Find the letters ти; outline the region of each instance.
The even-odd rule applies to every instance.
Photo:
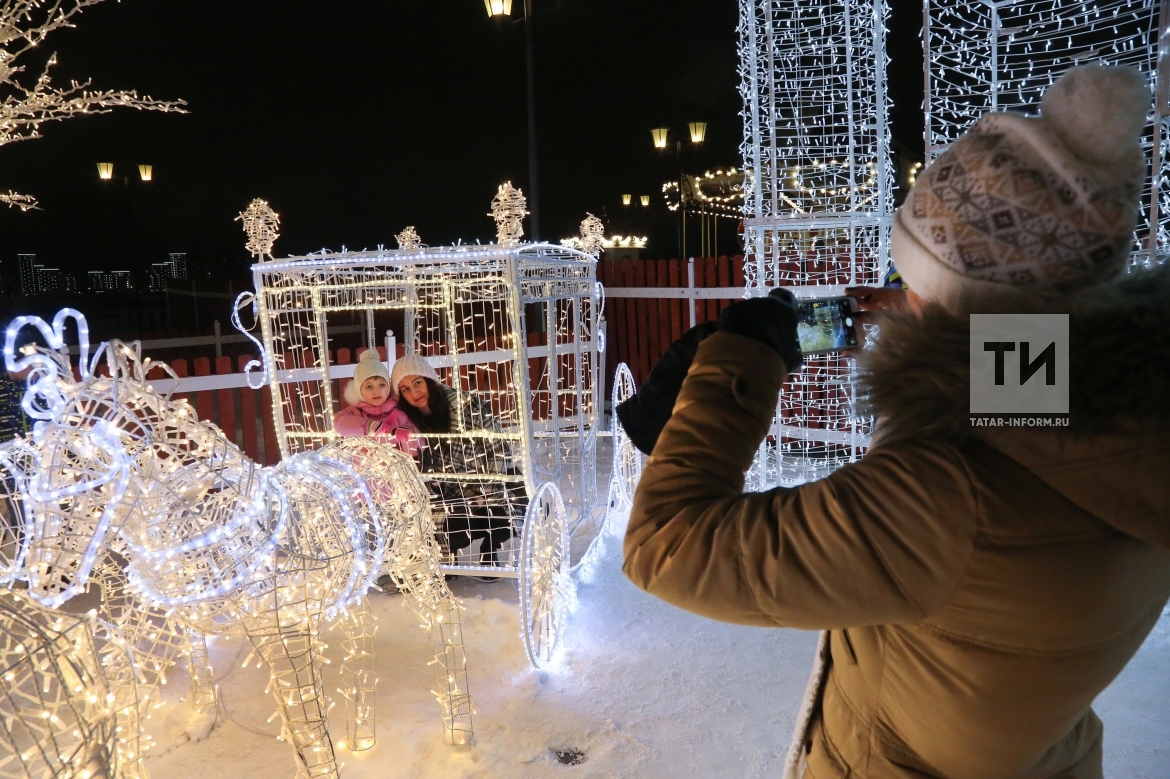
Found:
[[[1042,364],[1045,368],[1045,384],[1051,386],[1056,384],[1056,342],[1051,342],[1034,360],[1030,360],[1030,343],[1026,341],[1020,341],[1020,373],[1019,384],[1024,385],[1039,369]],[[995,385],[1001,386],[1005,384],[1005,352],[1015,351],[1015,342],[986,341],[984,345],[984,351],[995,352],[994,381]]]

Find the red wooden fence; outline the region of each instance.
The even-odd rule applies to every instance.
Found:
[[[651,298],[611,297],[606,300],[607,339],[606,388],[610,387],[618,362],[628,364],[637,385],[641,385],[649,375],[651,369],[669,346],[691,327],[689,301],[685,298]],[[600,261],[597,268],[598,280],[606,287],[621,288],[688,287],[688,261],[671,260],[646,260]],[[694,284],[695,288],[743,287],[745,283],[743,255],[694,258]],[[701,299],[695,301],[695,324],[717,319],[720,311],[740,296],[736,291],[724,299]]]

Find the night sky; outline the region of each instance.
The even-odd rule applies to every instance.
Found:
[[[316,3],[266,0],[126,0],[101,4],[80,15],[78,27],[49,37],[44,54],[59,52],[56,82],[92,77],[95,88],[133,88],[161,99],[185,98],[190,115],[120,111],[43,126],[43,138],[0,147],[0,188],[36,195],[43,211],[0,210],[0,266],[9,277],[17,253],[35,252],[42,263],[82,272],[91,268],[138,270],[174,250],[198,257],[246,258],[243,234],[234,217],[255,197],[265,197],[283,218],[276,256],[329,248],[394,246],[393,234],[412,223],[428,244],[492,239],[495,227],[486,213],[497,185],[506,179],[528,190],[524,25],[488,20],[482,0],[447,0]],[[661,201],[661,183],[678,175],[676,161],[652,149],[649,128],[665,124],[680,139],[688,121],[708,121],[707,144],[696,152],[685,142],[683,163],[689,173],[738,163],[742,126],[736,50],[737,2],[727,0],[533,0],[542,236],[553,241],[573,234],[587,210],[607,219],[611,231],[651,234],[650,257],[676,254],[674,222]],[[921,149],[921,3],[898,0],[890,27],[893,135],[909,148]],[[652,208],[622,208],[621,193],[652,194]],[[115,181],[99,182],[96,162],[114,162]],[[154,182],[141,184],[135,165],[153,164]],[[725,220],[721,251],[734,251],[735,243]]]

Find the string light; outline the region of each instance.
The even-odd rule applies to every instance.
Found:
[[[0,103],[0,146],[19,141],[40,138],[40,124],[82,115],[106,113],[118,107],[155,111],[185,113],[183,101],[161,101],[126,90],[95,91],[90,89],[91,81],[72,81],[67,88],[53,86],[49,71],[57,64],[56,54],[51,55],[34,83],[24,84],[17,78],[26,68],[17,61],[24,55],[35,50],[36,44],[58,29],[73,27],[73,16],[101,0],[71,0],[46,4],[32,0],[23,0],[15,3],[6,3],[0,10],[0,29],[5,30],[0,83],[11,96]],[[0,203],[26,211],[38,208],[35,197],[10,191],[0,194]],[[98,163],[101,179],[108,179],[112,174],[112,163]],[[44,5],[45,15],[39,15]]]
[[[580,251],[595,258],[599,257],[604,241],[604,226],[601,220],[588,212],[586,218],[580,223]]]
[[[343,671],[350,747],[361,750],[373,745],[372,617],[363,594],[384,566],[398,579],[414,581],[416,608],[433,624],[444,624],[444,684],[458,683],[439,698],[449,741],[460,744],[471,738],[470,701],[455,603],[439,572],[437,548],[416,530],[429,515],[428,493],[410,457],[376,440],[338,441],[317,451],[297,454],[268,469],[254,464],[213,425],[199,421],[188,403],[155,394],[145,376],[156,366],[140,356],[139,346],[113,341],[99,346],[82,382],[69,380],[67,356],[43,349],[23,358],[43,374],[57,369],[57,382],[31,380],[26,399],[38,408],[58,409],[56,416],[42,415],[31,439],[12,442],[0,463],[28,466],[8,471],[23,499],[24,533],[31,537],[23,557],[29,595],[45,605],[58,605],[93,582],[103,584],[103,608],[133,630],[134,642],[160,680],[176,654],[188,654],[194,666],[196,708],[215,702],[203,643],[185,643],[184,629],[203,635],[242,630],[271,671],[269,684],[300,769],[309,776],[337,776],[337,765],[326,722],[328,703],[321,679],[323,623],[336,618],[345,633]],[[178,630],[144,631],[153,612],[177,619]],[[120,569],[94,565],[112,550],[131,561],[123,579]],[[64,316],[59,315],[52,329],[38,320],[27,321],[58,344]],[[127,710],[136,718],[149,695],[140,690]],[[126,761],[140,760],[143,751],[127,740]],[[15,330],[10,329],[4,347],[11,364]],[[395,554],[386,556],[387,535],[397,538]],[[414,562],[413,572],[400,570],[398,560]],[[96,375],[98,360],[105,358],[105,376]],[[84,316],[71,312],[85,333]],[[127,734],[137,739],[137,720]]]
[[[235,221],[242,221],[244,230],[247,237],[246,249],[254,256],[261,260],[266,256],[271,259],[272,248],[279,235],[280,220],[278,214],[274,212],[267,202],[259,198],[255,198],[245,210],[238,215]]]
[[[924,7],[924,32],[928,62],[926,108],[927,162],[938,156],[985,112],[1008,110],[1037,114],[1043,92],[1068,69],[1083,64],[1123,65],[1134,68],[1155,82],[1158,52],[1158,4],[1152,0],[1096,0],[1092,3],[1067,0],[1033,0],[1015,3],[974,3],[932,0]],[[1164,127],[1149,124],[1143,133],[1142,146],[1148,162],[1152,156],[1155,176],[1145,179],[1141,201],[1141,215],[1136,229],[1134,263],[1145,264],[1150,258],[1150,247],[1160,256],[1170,240],[1167,224],[1170,200]],[[1152,222],[1156,223],[1154,248],[1148,245]],[[1158,189],[1157,198],[1150,194],[1156,180]],[[1164,108],[1155,115],[1165,117]]]
[[[803,297],[838,295],[843,286],[877,284],[886,265],[892,205],[885,44],[886,0],[843,0],[829,4],[810,4],[792,0],[751,0],[740,4],[741,93],[745,98],[745,135],[743,140],[745,275],[750,295],[775,287],[795,287]],[[749,490],[798,483],[824,475],[864,454],[870,422],[853,413],[854,362],[837,353],[808,357],[804,370],[790,377],[781,394],[777,414],[748,474]]]
[[[490,214],[496,222],[497,230],[497,243],[503,246],[509,246],[517,244],[524,233],[522,225],[523,218],[528,215],[526,208],[526,201],[521,190],[513,187],[510,181],[499,186],[497,193],[492,201]]]
[[[420,248],[421,244],[421,238],[413,226],[409,226],[395,236],[400,250],[415,250]]]
[[[0,590],[0,721],[0,779],[78,779],[111,775],[120,732],[127,723],[119,715],[122,702],[110,674],[129,667],[123,641],[117,631],[91,614],[75,616],[42,607],[12,590]],[[123,658],[121,664],[114,661],[118,654]],[[133,690],[133,677],[126,680]]]
[[[520,618],[530,661],[539,667],[550,663],[564,623],[561,601],[570,602],[573,590],[568,573],[568,537],[596,538],[607,514],[596,489],[596,449],[602,367],[600,328],[602,303],[594,256],[564,247],[520,243],[520,221],[526,213],[521,192],[503,184],[492,203],[500,243],[396,250],[323,252],[254,265],[255,301],[266,369],[273,395],[273,424],[283,456],[315,450],[336,439],[330,422],[337,409],[330,373],[327,323],[347,314],[372,322],[376,312],[402,312],[404,351],[424,357],[456,395],[451,405],[457,433],[416,435],[425,477],[432,486],[434,513],[430,526],[445,574],[516,577],[523,592]],[[539,502],[533,497],[546,482],[561,492],[560,503],[546,492]],[[479,559],[467,559],[474,549],[471,534],[483,537]],[[529,340],[536,333],[548,334],[544,346]],[[379,342],[371,324],[367,344]]]
[[[685,175],[686,186],[680,203],[688,213],[714,215],[738,220],[743,217],[743,205],[745,172],[734,167],[725,170],[719,169],[698,175]],[[668,210],[675,212],[680,208],[679,184],[676,180],[663,184],[662,190]],[[642,204],[648,205],[648,200]]]

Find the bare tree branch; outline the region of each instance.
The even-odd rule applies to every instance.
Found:
[[[86,8],[103,0],[0,0],[0,95],[0,146],[20,141],[38,138],[41,124],[80,115],[106,113],[117,107],[156,111],[186,113],[184,100],[159,101],[131,90],[90,91],[90,81],[81,82],[73,81],[64,89],[51,84],[50,71],[57,62],[56,53],[50,57],[40,76],[30,87],[17,79],[26,69],[16,61],[38,45],[53,31],[73,25],[72,18]],[[0,195],[0,203],[26,210],[37,208],[35,197],[10,192]]]

